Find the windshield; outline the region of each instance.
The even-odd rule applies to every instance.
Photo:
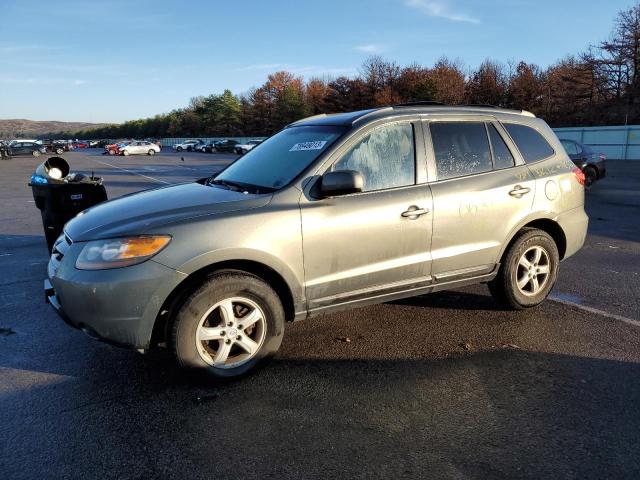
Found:
[[[256,187],[273,191],[282,188],[291,182],[325,151],[334,141],[342,135],[346,128],[337,126],[301,126],[287,128],[261,143],[216,176],[215,180]]]

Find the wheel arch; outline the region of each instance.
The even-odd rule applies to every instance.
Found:
[[[232,271],[246,273],[257,276],[273,288],[283,304],[286,321],[294,321],[296,307],[293,293],[291,288],[282,275],[268,265],[254,260],[239,259],[237,260],[227,260],[219,261],[203,267],[187,276],[181,283],[177,285],[165,300],[155,320],[152,332],[151,341],[152,346],[166,341],[173,321],[180,307],[188,297],[192,293],[205,281],[215,273],[223,271]]]
[[[567,246],[567,240],[566,235],[560,224],[551,218],[537,218],[524,223],[515,229],[514,230],[500,253],[499,258],[501,264],[505,254],[507,253],[517,237],[518,233],[527,228],[534,228],[544,231],[552,237],[558,249],[560,260],[564,258]]]

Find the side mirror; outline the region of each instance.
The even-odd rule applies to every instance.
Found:
[[[364,185],[364,180],[362,176],[359,172],[352,170],[341,170],[339,171],[327,172],[321,177],[320,184],[320,193],[322,197],[327,197],[344,195],[354,193],[362,192]]]

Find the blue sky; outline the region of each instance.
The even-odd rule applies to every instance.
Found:
[[[226,87],[239,94],[261,84],[268,74],[283,68],[305,77],[355,75],[364,58],[375,53],[404,65],[413,62],[430,65],[443,55],[459,59],[472,68],[488,57],[504,62],[522,59],[545,66],[568,54],[574,54],[608,37],[617,12],[632,5],[632,1],[564,0],[339,0],[187,1],[173,2],[158,0],[58,1],[1,0],[2,24],[0,38],[0,118],[26,118],[36,120],[115,122],[149,116],[185,106],[192,96],[222,92]]]

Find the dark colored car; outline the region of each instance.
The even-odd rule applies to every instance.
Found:
[[[225,140],[218,142],[215,143],[215,150],[219,152],[233,152],[237,144],[238,146],[238,142],[234,140],[228,140]]]
[[[575,165],[579,167],[583,172],[585,176],[585,187],[588,188],[596,181],[605,177],[606,173],[606,155],[596,152],[590,147],[574,140],[566,139],[560,139],[560,140],[568,155]]]
[[[10,156],[31,155],[36,157],[43,153],[46,153],[46,148],[41,144],[33,142],[15,142],[10,144],[8,148],[8,152]]]
[[[207,153],[211,153],[215,152],[216,142],[211,142],[204,145],[203,150],[203,152]]]
[[[54,153],[60,155],[70,150],[70,147],[68,143],[64,142],[56,141],[46,140],[42,142],[47,153]]]

